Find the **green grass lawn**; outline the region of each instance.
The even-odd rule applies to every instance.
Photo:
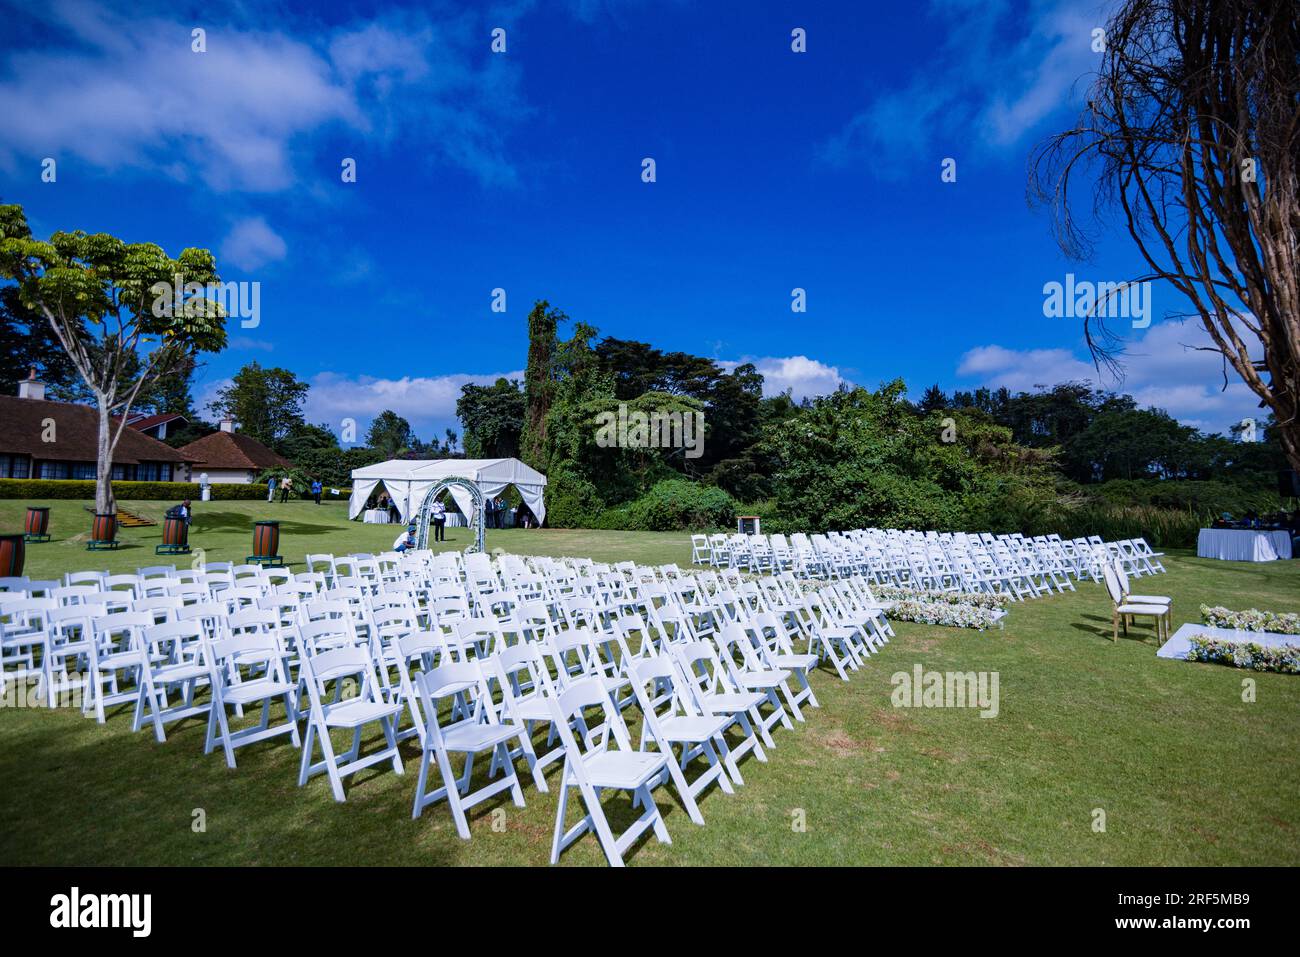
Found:
[[[645,840],[629,856],[634,864],[975,864],[1300,864],[1300,678],[1158,659],[1148,627],[1111,643],[1109,603],[1101,586],[1087,585],[1074,593],[1013,606],[1004,630],[985,633],[909,624],[895,625],[899,635],[846,684],[827,671],[814,677],[821,704],[792,732],[778,730],[769,764],[743,763],[746,785],[733,797],[712,790],[700,804],[708,825],[699,827],[661,790],[672,846]],[[408,742],[404,777],[372,768],[351,782],[346,805],[333,802],[323,776],[296,787],[298,752],[282,740],[241,749],[237,771],[202,753],[203,726],[194,720],[172,728],[165,745],[132,731],[121,711],[103,728],[73,712],[5,708],[0,717],[0,864],[546,864],[555,811],[555,794],[539,795],[525,776],[526,809],[489,801],[471,814],[472,841],[459,841],[444,805],[427,809],[419,822],[409,818],[419,752]],[[306,552],[370,551],[388,547],[396,529],[346,523],[342,505],[200,503],[191,538],[213,560],[241,560],[247,553],[254,518],[281,517],[284,555],[296,563]],[[1197,620],[1199,602],[1300,612],[1300,564],[1224,564],[1180,554],[1167,559],[1168,574],[1135,586],[1175,598],[1175,625]],[[684,563],[690,555],[686,534],[533,530],[489,532],[488,545],[516,552]],[[38,578],[81,567],[129,570],[152,563],[158,528],[123,532],[127,546],[113,554],[83,551],[90,516],[76,503],[57,503],[52,516],[56,542],[30,547],[28,573]],[[895,709],[890,676],[918,664],[937,671],[998,671],[1001,713],[985,720],[975,710]],[[565,864],[600,864],[598,845],[588,836],[564,855]],[[24,502],[0,502],[0,528],[20,528]],[[130,510],[158,516],[166,503],[123,503]],[[611,798],[615,821],[631,819],[630,807]],[[1256,682],[1256,701],[1242,702],[1243,679]],[[1105,811],[1105,833],[1093,830],[1095,809]],[[492,829],[495,807],[504,808],[504,830]],[[466,531],[452,531],[452,548],[468,544]],[[191,827],[199,808],[207,820],[202,834]],[[791,827],[798,811],[807,828]]]

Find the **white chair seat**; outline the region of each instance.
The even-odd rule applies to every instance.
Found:
[[[1156,615],[1163,616],[1168,610],[1165,606],[1157,605],[1149,605],[1128,603],[1117,606],[1116,611],[1121,614],[1152,615]]]
[[[683,742],[701,742],[709,740],[720,733],[731,723],[731,719],[708,716],[677,715],[659,719],[659,724],[668,740]]]
[[[1141,595],[1128,595],[1128,602],[1136,604],[1155,604],[1168,605],[1172,603],[1173,599],[1165,596]]]
[[[138,667],[140,663],[140,653],[135,650],[126,651],[100,655],[98,660],[101,669],[118,669],[132,667]]]
[[[604,751],[583,756],[583,764],[591,784],[598,788],[635,789],[661,773],[668,758],[656,752]]]
[[[763,703],[767,700],[765,696],[756,692],[747,694],[737,693],[727,693],[702,696],[704,701],[711,711],[716,710],[731,713],[743,711]]]
[[[628,678],[619,676],[601,676],[600,680],[608,693],[615,693],[629,687],[631,683]]]
[[[293,694],[296,690],[296,685],[288,682],[279,682],[265,678],[261,678],[230,686],[224,691],[223,697],[228,703],[241,705],[285,694]]]
[[[354,700],[341,702],[324,708],[326,724],[330,727],[353,728],[385,718],[396,716],[401,710],[401,704],[388,704],[358,698]]]
[[[552,718],[549,706],[545,698],[539,695],[535,695],[528,698],[515,700],[515,714],[520,719],[528,721],[543,721],[550,722]]]
[[[744,672],[740,675],[740,679],[746,688],[754,689],[759,688],[764,689],[775,688],[790,677],[787,671],[756,671],[754,672]]]
[[[772,656],[771,660],[777,667],[785,669],[811,670],[816,667],[820,660],[817,655],[805,654],[779,654]]]
[[[154,668],[153,673],[155,684],[167,684],[201,678],[205,678],[209,676],[208,670],[205,666],[189,664],[179,664]]]
[[[449,751],[478,753],[519,735],[522,730],[519,726],[511,724],[487,724],[464,721],[442,730],[443,741]]]

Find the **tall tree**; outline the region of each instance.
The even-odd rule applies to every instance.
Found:
[[[917,406],[918,410],[924,414],[947,409],[949,405],[948,398],[937,383],[927,388]]]
[[[284,439],[304,424],[302,408],[310,387],[288,370],[279,367],[265,368],[254,361],[241,368],[233,378],[230,385],[219,390],[210,407],[217,415],[229,417],[237,421],[241,432],[278,451]]]
[[[412,446],[414,437],[409,421],[390,410],[384,410],[373,419],[367,433],[366,444],[382,456],[381,461],[396,458]]]
[[[568,318],[561,310],[551,308],[547,300],[537,300],[528,317],[529,344],[524,387],[526,403],[526,414],[520,442],[522,459],[533,468],[543,468],[547,436],[546,420],[554,395],[554,359],[557,346],[557,325]]]
[[[153,243],[130,244],[105,233],[55,232],[47,242],[34,239],[20,205],[0,205],[0,277],[16,280],[23,304],[44,317],[90,392],[98,411],[96,509],[100,514],[117,511],[111,480],[112,457],[136,400],[158,382],[178,372],[198,352],[221,350],[226,342],[225,319],[219,306],[202,295],[203,286],[219,281],[211,252],[187,247],[175,260]],[[178,274],[186,284],[180,289],[171,288]]]
[[[519,456],[521,435],[526,407],[525,398],[518,381],[498,378],[492,386],[464,385],[456,407],[457,416],[462,424],[464,447],[467,456],[473,458],[506,458]]]
[[[1031,160],[1031,196],[1051,207],[1057,240],[1068,255],[1086,258],[1093,244],[1073,213],[1073,179],[1088,168],[1099,168],[1088,210],[1116,207],[1150,272],[1135,281],[1165,280],[1187,299],[1218,353],[1275,416],[1280,437],[1292,466],[1300,469],[1300,101],[1300,21],[1295,3],[1248,0],[1124,0],[1104,29],[1105,50],[1088,105],[1075,127],[1042,143]],[[1088,322],[1084,327],[1097,359],[1114,363],[1117,341],[1100,322]],[[1252,359],[1252,344],[1264,359]]]

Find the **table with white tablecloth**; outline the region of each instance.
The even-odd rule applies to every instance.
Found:
[[[1284,530],[1235,529],[1202,528],[1199,533],[1197,548],[1198,557],[1235,561],[1264,562],[1292,558],[1291,532]]]
[[[367,524],[391,524],[389,511],[386,509],[368,509],[363,514],[363,522]]]

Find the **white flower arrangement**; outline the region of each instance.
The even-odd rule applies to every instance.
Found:
[[[1009,594],[991,592],[969,593],[947,591],[931,589],[915,589],[892,585],[874,585],[871,590],[878,598],[947,603],[957,605],[972,605],[977,607],[998,610],[1005,609],[1013,600]]]
[[[1213,636],[1195,635],[1190,640],[1191,647],[1186,660],[1224,664],[1262,672],[1266,671],[1293,674],[1300,674],[1300,646],[1290,645],[1268,647],[1252,642],[1236,642]]]
[[[964,603],[954,603],[943,601],[921,601],[905,599],[896,601],[885,613],[890,620],[907,621],[924,624],[976,629],[982,631],[998,623],[1006,613],[1000,610]]]
[[[1275,613],[1252,608],[1244,611],[1234,611],[1221,606],[1200,605],[1200,610],[1204,624],[1211,626],[1257,632],[1284,634],[1300,634],[1300,614],[1292,613]]]

